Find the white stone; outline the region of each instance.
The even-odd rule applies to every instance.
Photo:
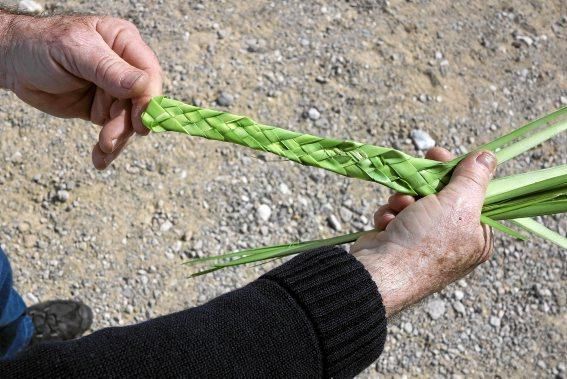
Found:
[[[284,183],[280,183],[279,188],[279,190],[282,194],[286,195],[290,193],[289,187]]]
[[[312,120],[317,120],[319,119],[321,115],[319,111],[315,108],[310,108],[308,111],[308,117]]]
[[[411,132],[411,138],[416,147],[420,150],[427,150],[435,146],[436,142],[435,141],[427,132],[417,129],[416,129]]]
[[[460,290],[455,290],[454,295],[456,300],[460,300],[459,301],[463,299],[464,297],[464,292]]]
[[[263,221],[268,221],[270,217],[272,212],[271,208],[267,205],[265,204],[263,204],[258,207],[257,212],[258,217]]]
[[[527,46],[531,46],[533,43],[534,42],[532,38],[528,36],[518,36],[515,38],[519,41],[524,42]]]
[[[39,303],[39,299],[32,293],[30,292],[25,295],[26,301],[26,303],[31,304],[35,304]]]
[[[39,13],[43,11],[44,9],[42,5],[32,0],[23,0],[19,2],[18,8],[21,12],[22,11],[33,13]]]
[[[433,320],[439,319],[445,312],[445,302],[442,300],[438,299],[434,299],[434,300],[429,301],[427,305],[426,306],[426,311]]]
[[[341,231],[342,230],[342,226],[340,222],[337,217],[333,214],[328,217],[328,222],[331,227],[332,228],[337,231]]]
[[[23,155],[18,151],[16,151],[10,158],[9,160],[14,163],[20,163],[22,161]]]
[[[221,106],[228,107],[232,105],[234,101],[234,98],[232,94],[225,92],[221,92],[219,96],[216,101]]]
[[[160,227],[160,231],[162,232],[166,232],[170,230],[173,226],[173,224],[168,220],[166,220]]]
[[[348,223],[352,219],[353,215],[351,211],[347,208],[345,207],[341,207],[339,211],[340,216],[343,221]]]
[[[182,246],[182,242],[181,241],[177,241],[173,244],[172,249],[173,251],[177,253],[181,251]]]
[[[70,195],[68,191],[64,190],[60,190],[58,191],[57,192],[57,200],[61,202],[65,202],[69,199]]]
[[[466,310],[464,306],[460,301],[457,301],[453,303],[453,307],[456,312],[464,315],[466,312]]]
[[[496,328],[500,327],[501,319],[495,316],[491,316],[490,319],[490,324]]]

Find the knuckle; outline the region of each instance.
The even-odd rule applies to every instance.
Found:
[[[465,182],[466,182],[466,186],[472,188],[482,188],[484,185],[482,178],[475,172],[471,170],[467,170],[463,173],[462,177]]]
[[[138,32],[138,29],[134,23],[128,20],[122,20],[122,23],[125,28],[132,31],[137,32]]]
[[[115,25],[117,25],[120,33],[129,36],[140,36],[139,31],[136,25],[130,21],[122,19],[114,19]]]
[[[84,45],[89,33],[83,23],[79,23],[73,22],[74,23],[65,24],[61,25],[54,33],[54,40],[55,44],[64,47],[73,47],[80,46]]]
[[[100,57],[96,65],[95,72],[96,78],[99,80],[103,80],[107,79],[111,72],[113,68],[118,62],[110,56],[106,55]]]

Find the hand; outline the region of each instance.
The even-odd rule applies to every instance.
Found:
[[[489,259],[491,253],[492,241],[490,228],[480,225],[480,216],[487,186],[496,165],[496,159],[491,152],[482,152],[472,154],[462,161],[454,171],[450,183],[436,195],[431,195],[418,200],[408,195],[396,194],[389,198],[388,205],[380,207],[375,216],[375,225],[378,230],[364,235],[351,247],[351,253],[360,260],[372,276],[381,293],[388,317],[440,290],[452,282],[464,277],[478,265]],[[451,160],[451,154],[444,149],[436,148],[429,151],[427,158],[446,161]]]
[[[135,26],[130,22],[109,17],[79,16],[57,16],[41,18],[26,16],[0,14],[4,19],[2,23],[9,26],[5,29],[0,48],[4,49],[5,57],[0,64],[0,85],[11,90],[23,101],[45,112],[59,117],[84,119],[103,126],[92,154],[93,165],[98,169],[104,169],[116,158],[134,132],[144,135],[149,131],[141,124],[140,116],[152,96],[160,95],[162,88],[161,71],[158,60],[152,51],[144,42]],[[12,18],[6,23],[6,17]]]

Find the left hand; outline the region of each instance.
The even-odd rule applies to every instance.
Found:
[[[480,217],[486,189],[496,166],[496,157],[491,152],[474,152],[465,157],[454,170],[450,182],[438,193],[417,200],[407,195],[396,194],[389,198],[388,204],[380,208],[375,215],[376,230],[362,235],[351,248],[351,253],[363,264],[374,280],[381,294],[388,318],[395,314],[468,274],[478,265],[488,260],[491,254],[492,242],[490,227],[480,224]],[[449,152],[443,149],[436,148],[429,151],[426,158],[447,161],[451,159]]]
[[[6,55],[3,66],[6,82],[4,86],[13,91],[22,100],[40,110],[59,117],[84,119],[103,126],[92,154],[93,165],[98,169],[105,169],[118,155],[134,133],[145,135],[149,131],[141,124],[140,117],[151,97],[162,94],[162,79],[160,65],[155,55],[142,39],[136,27],[128,21],[109,17],[83,16],[57,16],[41,18],[15,15],[4,37]]]

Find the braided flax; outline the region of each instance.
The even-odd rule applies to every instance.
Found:
[[[414,195],[424,196],[436,193],[447,183],[456,162],[445,163],[414,157],[393,149],[358,143],[353,141],[325,138],[294,132],[271,126],[259,124],[249,118],[215,110],[205,109],[161,96],[152,99],[142,117],[143,124],[154,132],[173,131],[214,140],[236,143],[253,149],[272,153],[298,163],[328,170],[344,176],[380,183],[398,192]]]

